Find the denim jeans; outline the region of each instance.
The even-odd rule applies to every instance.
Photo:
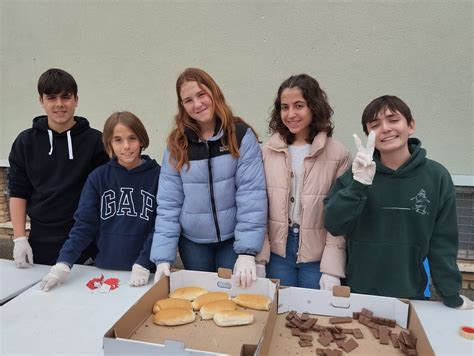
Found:
[[[206,244],[201,244],[193,242],[185,237],[181,236],[178,245],[179,252],[185,269],[190,270],[212,272],[216,272],[218,268],[227,268],[232,270],[237,258],[237,254],[235,253],[233,248],[234,238],[221,242]]]
[[[289,228],[288,237],[286,247],[286,257],[284,258],[271,252],[270,260],[266,267],[266,274],[268,278],[280,279],[280,285],[306,288],[319,289],[319,281],[321,276],[320,267],[320,262],[296,263],[299,244],[299,232],[295,232],[293,228]]]
[[[429,263],[427,258],[425,258],[424,262],[423,262],[428,281],[424,292],[424,296],[428,299],[431,297],[430,284],[430,270]]]

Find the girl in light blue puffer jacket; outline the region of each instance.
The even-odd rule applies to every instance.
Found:
[[[248,286],[256,277],[255,255],[262,249],[267,219],[267,201],[264,172],[261,153],[255,131],[241,119],[234,116],[217,84],[206,72],[195,68],[188,68],[178,77],[176,85],[179,111],[175,118],[175,127],[169,135],[163,161],[157,198],[158,206],[151,255],[151,260],[157,264],[155,283],[164,275],[169,275],[169,267],[175,260],[177,247],[185,269],[215,272],[220,267],[233,269],[241,286]]]

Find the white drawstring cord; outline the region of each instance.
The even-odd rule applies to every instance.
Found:
[[[68,148],[69,158],[70,160],[74,159],[73,154],[72,142],[70,130],[67,131],[67,136]]]
[[[53,135],[52,130],[48,129],[48,133],[50,145],[50,148],[49,155],[52,155],[53,149]]]

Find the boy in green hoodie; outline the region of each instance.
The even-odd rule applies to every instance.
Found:
[[[335,236],[344,235],[348,238],[347,281],[353,292],[413,299],[424,299],[424,290],[428,279],[423,264],[424,259],[428,258],[434,285],[445,305],[462,309],[474,309],[474,303],[466,297],[459,294],[462,280],[456,261],[458,249],[458,234],[454,187],[449,172],[440,164],[426,158],[426,150],[422,148],[420,140],[408,137],[415,132],[415,122],[407,105],[396,96],[382,96],[372,101],[365,109],[362,116],[363,131],[368,135],[367,147],[363,146],[358,136],[354,135],[358,151],[351,168],[338,179],[325,201],[325,225],[328,231]]]

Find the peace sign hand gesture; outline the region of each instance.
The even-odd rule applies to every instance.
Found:
[[[375,141],[376,135],[374,131],[371,131],[369,134],[366,147],[363,146],[361,141],[357,134],[353,134],[354,140],[358,151],[352,165],[353,179],[365,185],[371,185],[375,174],[375,163],[372,158],[375,146]]]

